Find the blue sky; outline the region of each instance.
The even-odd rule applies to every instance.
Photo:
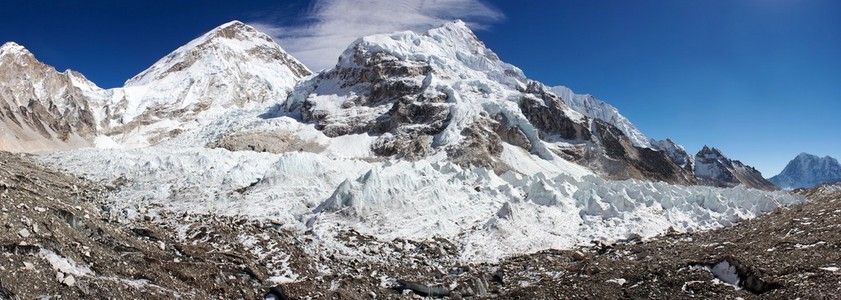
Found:
[[[29,48],[38,58],[60,70],[74,68],[102,87],[116,87],[182,44],[225,22],[238,18],[274,35],[283,47],[315,69],[328,66],[354,37],[370,33],[412,29],[419,30],[448,19],[463,18],[475,28],[478,36],[504,60],[522,68],[529,77],[551,85],[563,84],[580,93],[589,93],[615,106],[647,135],[656,138],[672,138],[693,153],[706,144],[722,149],[728,156],[753,165],[769,177],[779,172],[800,151],[841,158],[841,139],[835,130],[841,129],[841,3],[839,0],[707,0],[569,1],[389,0],[239,1],[80,1],[6,0],[0,15],[0,42],[15,41]]]

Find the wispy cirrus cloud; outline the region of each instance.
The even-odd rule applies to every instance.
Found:
[[[313,70],[319,70],[330,67],[335,64],[339,55],[353,40],[366,35],[404,30],[421,31],[454,19],[462,19],[475,29],[485,28],[489,24],[503,19],[504,15],[498,10],[480,0],[315,0],[306,15],[298,20],[299,25],[279,26],[270,21],[249,22],[253,26],[271,35],[289,52]]]

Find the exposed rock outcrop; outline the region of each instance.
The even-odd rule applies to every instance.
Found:
[[[593,123],[594,145],[587,148],[586,160],[588,164],[604,171],[604,175],[609,178],[618,179],[636,178],[684,184],[693,184],[697,183],[691,171],[675,164],[671,158],[664,152],[642,147],[635,146],[621,130],[610,124],[597,118]]]

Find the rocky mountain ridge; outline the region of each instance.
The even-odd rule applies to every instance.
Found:
[[[772,183],[766,180],[758,170],[737,160],[732,160],[728,158],[718,149],[704,146],[704,148],[695,155],[695,176],[713,186],[730,187],[741,184],[758,189],[771,190],[780,189]]]
[[[220,26],[172,52],[143,72],[126,82],[125,87],[103,90],[75,71],[60,73],[38,60],[23,46],[10,42],[2,47],[0,66],[0,97],[4,102],[2,113],[5,136],[0,141],[0,149],[27,152],[43,152],[92,146],[98,143],[133,147],[151,145],[178,135],[184,131],[200,127],[210,119],[230,109],[257,106],[269,106],[285,99],[298,80],[311,74],[305,66],[289,55],[267,35],[239,21],[233,21]]]
[[[0,47],[0,150],[40,152],[86,146],[90,144],[89,140],[99,132],[93,110],[101,104],[87,97],[86,92],[92,89],[97,89],[94,84],[75,71],[58,72],[52,67],[38,61],[32,53],[14,42],[8,42]]]

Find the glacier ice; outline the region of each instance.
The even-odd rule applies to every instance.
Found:
[[[422,240],[438,237],[448,238],[460,244],[461,258],[467,261],[493,261],[513,254],[533,252],[549,248],[567,248],[597,240],[611,241],[625,238],[633,234],[648,237],[663,233],[669,228],[679,231],[690,231],[731,225],[781,206],[801,202],[803,198],[785,193],[754,190],[743,187],[721,188],[698,186],[682,186],[633,180],[611,181],[590,174],[536,173],[529,175],[511,172],[499,175],[484,168],[464,168],[446,161],[423,160],[414,162],[396,160],[377,162],[299,152],[276,154],[169,146],[134,149],[88,149],[53,154],[41,158],[46,162],[98,181],[109,182],[122,176],[127,184],[111,196],[113,204],[128,217],[138,217],[138,207],[200,213],[213,213],[275,220],[294,230],[312,230],[320,239],[330,239],[338,228],[349,228],[386,240],[398,238]]]

